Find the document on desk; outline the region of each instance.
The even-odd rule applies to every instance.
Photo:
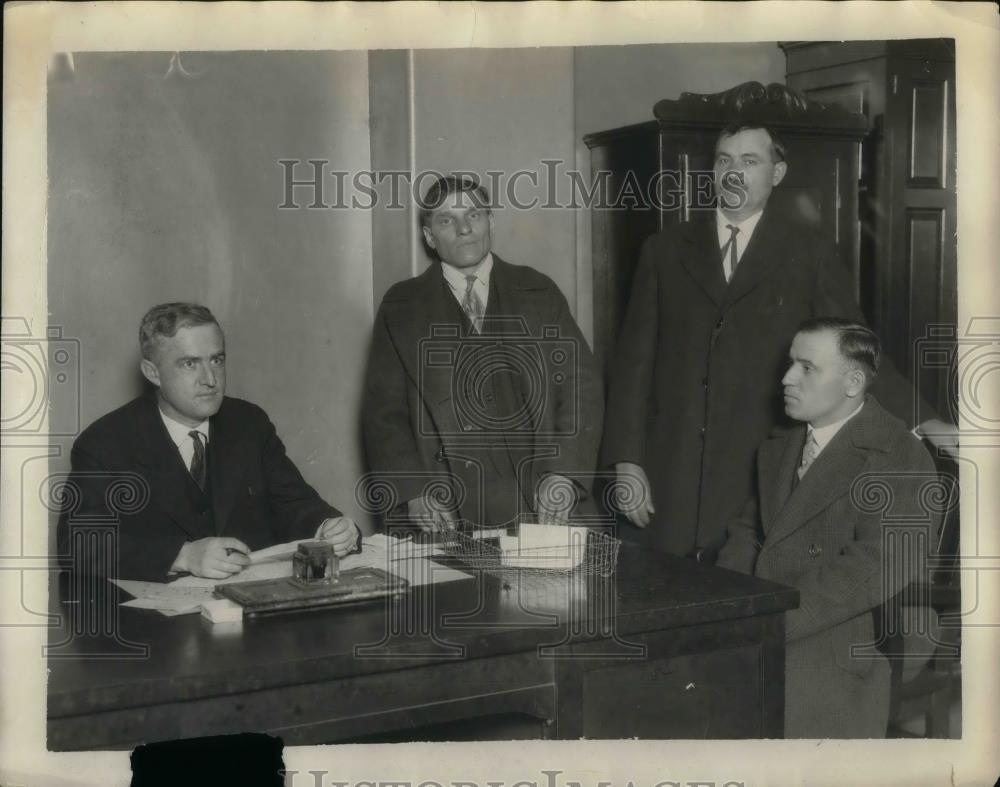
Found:
[[[221,580],[186,575],[168,583],[159,583],[130,580],[115,580],[115,584],[136,598],[121,604],[128,607],[159,610],[164,615],[186,614],[198,612],[202,603],[212,599],[214,587],[233,583],[289,577],[293,575],[292,555],[300,542],[296,541],[257,551],[254,555],[264,555],[237,574]],[[363,547],[360,553],[348,555],[340,560],[340,570],[348,570],[354,568],[380,568],[407,580],[412,587],[428,584],[453,581],[468,578],[470,574],[433,563],[430,557],[443,551],[439,545],[414,543],[409,541],[398,542],[381,534],[376,534],[363,540]]]
[[[166,615],[186,614],[198,611],[202,603],[213,598],[212,587],[178,586],[174,583],[159,583],[129,580],[113,580],[116,585],[136,598],[125,602],[121,606],[157,610]]]

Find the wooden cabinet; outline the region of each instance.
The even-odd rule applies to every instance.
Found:
[[[923,397],[947,418],[954,414],[948,402],[949,371],[946,367],[915,368],[915,349],[920,338],[932,337],[937,344],[954,338],[957,313],[956,242],[955,60],[953,39],[922,39],[916,40],[835,42],[789,42],[782,45],[787,57],[787,85],[811,99],[837,104],[870,118],[873,130],[861,143],[859,182],[861,242],[859,278],[862,307],[896,365],[915,380]]]
[[[835,243],[843,262],[857,283],[860,264],[858,183],[861,143],[869,129],[866,117],[835,102],[810,101],[780,85],[748,82],[718,94],[683,93],[678,100],[663,100],[655,104],[653,121],[586,136],[595,182],[603,181],[607,198],[593,207],[593,249],[595,313],[594,340],[596,356],[607,372],[642,244],[649,235],[670,224],[688,220],[696,210],[714,210],[711,176],[715,142],[720,130],[735,120],[771,126],[786,143],[789,166],[786,178],[770,197],[777,207],[821,228]]]

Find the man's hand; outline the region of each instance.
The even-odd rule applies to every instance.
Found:
[[[650,518],[656,512],[653,506],[649,480],[642,467],[634,463],[623,462],[615,464],[618,480],[618,488],[615,502],[620,511],[637,527],[644,528],[651,522]]]
[[[316,531],[316,539],[327,541],[333,546],[335,554],[338,558],[343,557],[353,551],[357,542],[360,532],[357,525],[351,518],[342,516],[325,520]]]
[[[199,577],[214,579],[224,579],[239,572],[250,563],[248,546],[238,539],[227,537],[209,537],[184,544],[171,567],[171,571],[186,572]]]
[[[944,452],[953,459],[957,459],[959,451],[959,431],[956,426],[937,419],[931,419],[919,425],[917,430],[920,435],[925,438],[937,449]]]
[[[550,472],[540,479],[536,489],[534,507],[541,524],[568,524],[573,507],[577,504],[578,494],[575,484],[569,478]]]
[[[421,496],[407,501],[408,517],[413,524],[428,532],[442,532],[455,529],[457,525],[453,514],[449,511],[440,509],[434,500],[425,496]]]

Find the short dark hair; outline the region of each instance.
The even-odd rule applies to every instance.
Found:
[[[419,202],[419,219],[422,227],[429,226],[433,212],[444,204],[450,196],[460,193],[471,193],[478,207],[491,211],[489,193],[476,176],[469,174],[448,174],[440,177],[432,184]]]
[[[726,125],[719,133],[716,140],[716,151],[722,139],[731,137],[743,131],[756,130],[762,130],[769,135],[771,142],[771,153],[774,163],[786,161],[787,153],[787,148],[784,142],[772,127],[766,125],[747,122],[733,122]]]
[[[139,331],[139,343],[142,357],[152,361],[156,338],[161,337],[174,337],[180,328],[208,324],[214,324],[220,327],[218,321],[207,307],[195,303],[185,302],[174,302],[155,306],[148,311],[142,319]]]
[[[866,381],[866,388],[873,382],[878,373],[881,357],[881,343],[877,335],[863,324],[849,319],[834,317],[816,317],[805,321],[799,327],[797,333],[814,333],[828,331],[836,334],[839,353],[847,360],[860,366],[865,373]]]

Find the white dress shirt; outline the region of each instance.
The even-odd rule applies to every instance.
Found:
[[[441,261],[442,271],[452,293],[461,308],[464,304],[467,287],[467,276],[476,275],[476,280],[473,286],[473,290],[478,297],[483,307],[484,315],[488,304],[490,277],[493,265],[492,253],[488,253],[478,265],[467,268],[459,268]]]
[[[194,441],[189,433],[196,430],[201,433],[206,448],[209,440],[209,427],[208,418],[195,427],[190,427],[171,418],[159,410],[160,415],[171,439],[177,447],[186,467],[190,470],[194,455]]]
[[[732,234],[727,225],[738,227],[739,231],[736,236],[737,264],[742,258],[743,254],[762,215],[761,210],[740,222],[736,222],[728,217],[718,208],[716,212],[717,230],[720,249],[728,243]],[[733,272],[730,268],[730,254],[728,248],[723,256],[724,274],[727,282],[731,280]]]
[[[807,441],[810,434],[813,436],[817,446],[816,456],[817,458],[834,437],[846,423],[860,412],[863,406],[863,401],[856,409],[843,419],[828,425],[816,428],[809,424],[807,428]]]

